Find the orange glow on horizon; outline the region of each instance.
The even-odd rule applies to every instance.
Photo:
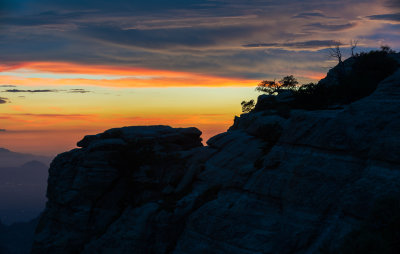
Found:
[[[224,126],[224,128],[232,124],[232,116],[228,114],[218,114],[214,115],[206,114],[198,114],[186,115],[182,114],[156,115],[152,115],[147,117],[119,115],[116,114],[109,116],[94,114],[2,114],[1,119],[9,122],[9,124],[1,127],[18,132],[29,130],[30,131],[40,131],[44,130],[51,131],[67,130],[71,131],[75,130],[76,131],[84,129],[90,130],[107,129],[115,127],[139,125],[166,125],[188,127],[196,126],[197,127],[209,127],[220,128],[217,126]]]
[[[310,79],[317,80],[318,80],[318,81],[326,77],[326,74],[320,73],[316,73],[312,74],[306,75],[304,76]]]
[[[259,81],[237,78],[228,78],[202,74],[187,72],[152,69],[136,67],[95,65],[87,65],[63,62],[25,62],[10,66],[0,66],[0,72],[20,72],[24,74],[34,73],[38,75],[42,74],[44,77],[24,77],[13,75],[0,75],[0,82],[5,83],[9,83],[13,85],[32,86],[77,85],[84,85],[110,87],[181,87],[202,86],[206,87],[245,86],[254,86]],[[49,78],[45,76],[48,74],[68,74],[97,75],[101,78],[96,79],[80,78]],[[103,76],[109,76],[111,79],[103,78]]]
[[[67,126],[63,126],[64,129],[58,129],[53,126],[48,129],[44,130],[37,129],[8,131],[0,133],[1,145],[0,147],[5,147],[13,151],[38,154],[41,155],[53,156],[76,147],[76,143],[86,135],[92,135],[103,132],[108,129],[113,128],[126,126],[149,125],[159,125],[161,120],[163,125],[169,125],[173,127],[193,127],[193,122],[190,122],[190,118],[177,121],[172,118],[168,120],[160,118],[146,119],[147,118],[137,119],[133,118],[129,121],[127,118],[122,122],[115,121],[116,119],[113,120],[98,126],[80,126],[78,129],[76,126],[68,129]],[[220,122],[207,123],[203,122],[195,125],[202,131],[203,144],[210,138],[215,135],[226,131],[233,121],[224,120]]]
[[[0,146],[16,151],[43,154],[56,154],[75,147],[76,142],[85,135],[99,133],[111,128],[140,125],[168,125],[174,127],[196,127],[203,131],[203,141],[207,140],[212,136],[225,131],[232,125],[234,116],[241,113],[240,101],[254,99],[259,95],[254,89],[261,80],[221,77],[196,73],[121,66],[89,65],[61,62],[25,62],[11,65],[0,65],[0,83],[4,97],[8,99],[6,104],[2,104],[0,108],[0,141]],[[307,72],[296,76],[305,78],[318,79],[324,75],[314,72]],[[86,93],[72,93],[71,90],[84,90]],[[73,89],[68,86],[74,86],[80,89]]]

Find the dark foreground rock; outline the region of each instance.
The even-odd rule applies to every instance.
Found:
[[[257,112],[241,115],[229,131],[209,139],[207,147],[202,147],[198,129],[173,129],[165,126],[131,127],[111,130],[99,135],[86,137],[78,143],[82,147],[60,155],[51,164],[48,191],[48,203],[37,228],[33,253],[195,253],[340,253],[345,242],[354,237],[354,242],[358,241],[357,233],[374,221],[375,232],[389,223],[371,219],[382,200],[389,200],[389,218],[392,201],[400,200],[400,70],[380,83],[374,94],[337,109],[309,111],[292,109],[289,116],[283,117],[272,112]]]

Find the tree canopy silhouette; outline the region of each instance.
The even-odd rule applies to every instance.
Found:
[[[297,85],[299,84],[299,83],[296,78],[292,75],[288,75],[290,76],[286,76],[282,78],[279,82],[281,85],[280,87],[285,88],[293,88]]]
[[[264,80],[260,82],[256,88],[256,91],[261,92],[263,92],[272,95],[276,93],[278,89],[279,85],[280,84],[275,81]]]
[[[266,80],[261,81],[256,88],[256,91],[266,93],[270,95],[276,95],[283,91],[283,90],[295,88],[299,83],[296,78],[292,75],[289,75],[284,77],[278,82],[274,81]]]

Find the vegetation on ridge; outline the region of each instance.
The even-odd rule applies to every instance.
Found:
[[[322,80],[317,83],[311,83],[298,86],[298,81],[291,75],[285,77],[278,82],[265,80],[259,83],[256,90],[278,98],[284,92],[288,92],[290,96],[291,100],[285,102],[286,105],[293,109],[306,109],[310,110],[325,109],[335,105],[341,105],[351,103],[369,95],[376,89],[378,84],[387,77],[394,73],[399,66],[398,62],[389,55],[396,53],[387,46],[382,46],[380,50],[366,52],[355,54],[344,62],[341,62],[331,70],[328,76],[335,79],[335,82]],[[254,101],[242,101],[242,111],[246,113],[254,110],[258,111],[272,109],[270,104],[266,108],[261,105],[254,105]],[[276,104],[283,104],[277,100]]]

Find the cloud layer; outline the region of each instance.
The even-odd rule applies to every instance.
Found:
[[[49,89],[37,89],[33,90],[27,89],[29,90],[23,89],[8,89],[3,91],[3,92],[8,93],[56,93],[60,92],[77,93],[87,93],[91,92],[91,91],[83,89],[71,89],[67,90]]]
[[[301,58],[286,59],[284,56],[294,51],[308,51],[300,54],[295,53],[293,57],[307,57],[311,59],[301,71],[316,71],[321,68],[321,64],[317,64],[314,53],[329,46],[329,42],[341,40],[345,44],[351,39],[359,39],[361,48],[379,47],[381,42],[396,48],[400,46],[395,30],[388,22],[399,22],[399,17],[395,7],[399,6],[397,0],[389,1],[376,0],[324,1],[310,0],[254,1],[250,4],[243,0],[223,1],[177,0],[173,1],[151,0],[147,1],[99,0],[77,1],[24,0],[26,1],[9,1],[0,8],[0,54],[5,67],[29,61],[68,62],[138,67],[157,69],[186,71],[221,76],[230,76],[259,78],[277,70],[271,70],[271,63],[290,66],[288,71],[297,68],[295,61],[304,62]],[[325,54],[320,53],[319,62],[326,60]]]

